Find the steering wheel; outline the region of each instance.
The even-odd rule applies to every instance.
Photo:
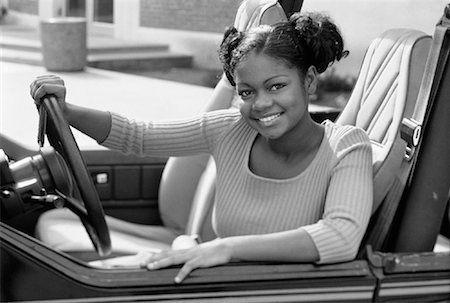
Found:
[[[62,155],[74,178],[76,186],[83,202],[84,202],[84,208],[80,201],[63,193],[57,192],[67,201],[67,207],[77,214],[80,218],[96,250],[100,256],[107,256],[111,251],[111,243],[109,231],[105,218],[104,212],[95,187],[84,162],[77,144],[67,122],[64,117],[61,108],[54,96],[45,96],[39,110],[41,115],[45,115],[49,118],[46,127],[47,138],[52,146]]]

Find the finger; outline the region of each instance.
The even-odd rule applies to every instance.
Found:
[[[144,268],[147,266],[148,262],[148,261],[154,253],[153,252],[145,251],[141,251],[143,252],[139,252],[136,256],[138,258],[139,262],[139,267]]]
[[[46,96],[44,95],[49,95],[53,94],[58,95],[56,96],[60,98],[64,97],[61,95],[61,86],[57,84],[43,84],[36,89],[32,95],[33,97],[36,101],[40,101],[42,97]]]
[[[153,260],[148,263],[147,268],[150,270],[156,270],[158,269],[180,264],[184,263],[189,260],[189,256],[185,254],[171,254],[163,258],[162,258],[158,260]]]
[[[175,259],[174,257],[166,257],[166,258],[158,260],[159,261],[152,261],[147,264],[147,269],[151,270],[155,270],[179,264]]]
[[[48,74],[50,75],[43,75],[36,77],[36,80],[42,82],[52,82],[61,84],[65,84],[64,83],[63,79],[56,75]]]
[[[30,85],[30,93],[32,97],[34,96],[36,91],[39,87],[40,85],[40,81],[38,80],[34,80]]]
[[[173,256],[183,255],[187,253],[189,251],[185,249],[186,250],[165,250],[155,253],[152,254],[148,261],[149,262],[159,261],[160,260]]]
[[[37,89],[41,86],[45,84],[53,84],[57,85],[64,86],[64,80],[57,76],[53,75],[44,75],[42,76],[38,76],[30,85],[30,93],[33,97],[34,96]]]
[[[161,251],[159,252],[150,254],[145,262],[150,263],[169,257],[167,256],[170,256],[170,252],[168,251]]]
[[[194,260],[193,260],[186,262],[178,273],[174,280],[174,282],[178,284],[182,282],[193,270],[198,268],[199,267],[198,263],[195,258]]]

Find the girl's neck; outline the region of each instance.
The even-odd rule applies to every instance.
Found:
[[[323,125],[317,123],[310,119],[306,119],[305,124],[287,133],[283,137],[273,140],[269,139],[265,139],[267,146],[271,151],[279,156],[284,158],[287,160],[294,159],[298,156],[303,156],[308,154],[317,150],[323,138],[324,133],[324,129]]]

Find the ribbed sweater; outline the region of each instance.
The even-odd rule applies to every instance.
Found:
[[[102,144],[109,148],[140,155],[166,156],[184,156],[201,153],[209,153],[213,155],[217,168],[216,194],[213,215],[213,227],[218,237],[227,237],[241,235],[263,234],[296,229],[302,229],[308,233],[316,246],[320,256],[319,263],[339,262],[354,259],[371,215],[373,193],[371,144],[364,130],[351,126],[339,126],[329,121],[324,123],[325,133],[318,151],[314,159],[304,171],[295,177],[284,179],[273,179],[256,175],[249,168],[249,156],[252,145],[258,133],[246,123],[237,110],[222,110],[202,114],[189,119],[159,122],[138,122],[113,113],[110,133]]]

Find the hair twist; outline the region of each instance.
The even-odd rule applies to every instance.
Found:
[[[238,31],[235,27],[228,27],[225,31],[223,39],[220,46],[219,53],[219,58],[222,63],[225,74],[232,86],[236,86],[232,75],[232,71],[234,68],[233,63],[233,56],[236,49],[240,43],[244,35],[243,33]]]

